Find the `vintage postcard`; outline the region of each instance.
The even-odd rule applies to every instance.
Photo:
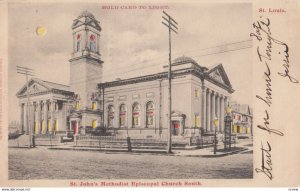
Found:
[[[299,1],[294,0],[258,1],[108,1],[15,1],[0,1],[0,61],[1,85],[0,146],[1,187],[57,187],[234,187],[238,186],[247,187],[287,187],[297,191],[300,183],[300,144],[299,139],[300,81],[300,41],[298,37],[300,26],[300,16]]]

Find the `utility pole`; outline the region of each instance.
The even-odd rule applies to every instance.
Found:
[[[34,147],[32,138],[33,136],[33,132],[30,125],[30,112],[29,108],[30,100],[28,80],[28,76],[34,76],[33,71],[34,73],[34,70],[30,68],[19,66],[17,66],[17,73],[24,75],[26,75],[26,82],[27,98],[27,104],[26,121],[28,130],[29,140],[29,148]]]
[[[169,62],[168,79],[169,83],[168,84],[169,95],[168,96],[169,103],[168,120],[169,131],[168,136],[168,144],[167,153],[171,153],[172,151],[172,126],[171,115],[172,108],[171,89],[171,81],[172,77],[171,72],[171,61],[172,63],[171,56],[171,33],[172,31],[176,33],[177,35],[177,31],[175,30],[178,30],[177,26],[178,24],[171,16],[164,11],[163,12],[164,15],[162,17],[164,20],[162,22],[169,30]]]

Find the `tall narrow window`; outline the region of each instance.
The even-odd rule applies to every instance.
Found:
[[[97,110],[97,102],[93,101],[92,104],[92,110]]]
[[[108,127],[114,127],[114,109],[112,105],[109,105],[108,108]]]
[[[147,103],[146,106],[146,127],[153,127],[155,123],[154,118],[155,114],[155,110],[154,103],[151,101]]]
[[[195,91],[195,97],[199,97],[200,96],[200,92],[197,88]]]
[[[136,103],[133,105],[132,114],[132,122],[133,128],[138,127],[140,127],[140,118],[141,120],[140,111],[141,107],[140,106],[138,103]]]
[[[80,51],[81,39],[81,35],[79,34],[77,34],[76,41],[76,52]]]
[[[97,120],[93,120],[92,123],[92,127],[93,129],[97,128]]]
[[[198,114],[195,114],[195,127],[199,127],[199,126],[200,122],[199,124],[200,118]]]
[[[90,47],[89,47],[91,51],[96,52],[96,36],[92,34],[91,36],[90,34]]]
[[[119,118],[120,124],[119,123],[120,127],[125,127],[126,125],[127,114],[127,110],[125,104],[121,104],[123,105],[120,105],[120,112],[119,116],[120,114]]]

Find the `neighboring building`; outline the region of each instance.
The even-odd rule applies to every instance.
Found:
[[[167,134],[168,118],[168,74],[166,65],[164,72],[138,77],[102,83],[102,76],[103,62],[101,58],[99,42],[101,28],[99,23],[91,13],[84,11],[73,23],[73,52],[70,61],[70,86],[53,83],[34,78],[29,81],[27,90],[27,84],[16,94],[20,100],[21,112],[21,122],[22,129],[28,132],[28,128],[25,122],[26,116],[27,93],[30,93],[29,121],[35,133],[51,133],[61,131],[71,131],[77,134],[83,134],[100,128],[111,129],[118,135],[143,136],[151,135],[151,136]],[[231,95],[234,91],[221,63],[210,68],[201,66],[191,58],[183,56],[174,60],[172,64],[172,129],[173,135],[189,135],[193,133],[200,134],[200,128],[205,132],[214,132],[215,129],[212,122],[215,117],[221,119],[217,131],[223,132],[224,124],[225,108],[230,100]]]
[[[196,61],[188,57],[183,56],[174,60],[172,67],[173,80],[172,81],[172,129],[173,135],[188,135],[195,131],[198,133],[201,126],[205,132],[214,132],[212,120],[216,117],[223,119],[225,115],[225,109],[230,99],[230,95],[233,91],[230,83],[222,65],[220,64],[208,69],[199,65]],[[138,134],[156,135],[165,134],[168,129],[168,77],[167,66],[164,72],[145,76],[115,81],[104,83],[100,83],[97,87],[101,90],[100,94],[104,91],[104,125],[109,128],[117,128],[119,133],[128,134],[132,136]],[[223,132],[224,126],[223,120],[220,120],[220,125],[217,131]]]
[[[237,103],[238,102],[231,102],[230,105],[231,105],[232,113],[232,121],[233,119],[232,126],[232,131],[233,133],[242,134],[247,134],[252,136],[253,134],[252,124],[253,120],[253,115],[252,110],[249,105],[243,104],[242,105]]]

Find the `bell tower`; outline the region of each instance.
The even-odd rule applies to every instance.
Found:
[[[92,107],[91,96],[95,91],[96,93],[97,84],[102,81],[102,75],[103,61],[101,60],[100,47],[99,43],[100,35],[101,30],[100,23],[94,16],[94,15],[87,11],[83,11],[73,22],[72,26],[73,34],[73,49],[70,61],[70,84],[71,88],[78,96],[80,101],[76,107],[80,110],[84,111]]]

